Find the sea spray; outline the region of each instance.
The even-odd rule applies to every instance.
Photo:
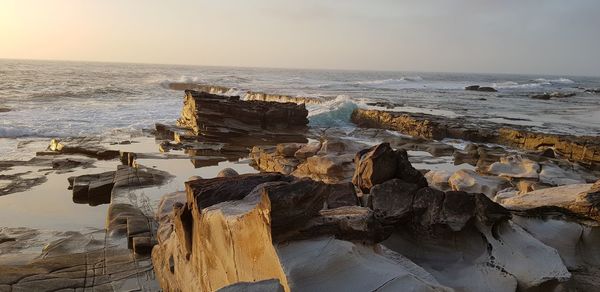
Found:
[[[323,103],[319,105],[315,105],[307,106],[309,113],[308,117],[310,126],[321,127],[346,126],[350,124],[350,117],[352,113],[358,106],[353,102],[349,96],[345,95],[339,95],[334,99]]]

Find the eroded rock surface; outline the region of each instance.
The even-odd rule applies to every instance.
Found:
[[[408,135],[438,140],[446,138],[453,138],[476,142],[495,143],[530,150],[538,151],[551,148],[562,157],[585,164],[594,169],[600,168],[600,138],[592,136],[572,136],[541,133],[506,125],[500,125],[493,123],[467,121],[464,117],[452,118],[423,114],[361,109],[357,109],[353,112],[351,120],[360,127],[381,128],[395,130]]]

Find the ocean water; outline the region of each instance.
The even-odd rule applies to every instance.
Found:
[[[476,120],[527,125],[537,130],[556,133],[598,135],[600,131],[600,96],[583,90],[587,88],[600,88],[600,78],[561,76],[402,72],[345,71],[208,67],[192,66],[39,61],[0,60],[0,108],[10,108],[9,112],[0,112],[0,138],[106,135],[117,132],[133,132],[152,127],[157,122],[174,122],[180,114],[183,92],[168,89],[169,82],[191,82],[232,87],[239,89],[294,95],[332,97],[325,105],[309,106],[311,124],[322,126],[332,125],[352,127],[347,118],[355,107],[370,107],[366,104],[373,101],[384,101],[396,104],[398,110],[436,114],[453,117],[463,116]],[[532,94],[557,91],[578,93],[575,97],[547,100],[536,100],[528,97]],[[474,84],[497,87],[498,93],[473,92],[465,91],[463,87]]]

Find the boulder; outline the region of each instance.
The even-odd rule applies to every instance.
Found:
[[[415,169],[408,160],[408,156],[405,150],[393,150],[388,143],[383,143],[358,152],[355,157],[355,172],[352,181],[363,193],[368,193],[373,186],[394,178],[398,178],[408,183],[413,183],[420,187],[427,186],[427,181],[421,172]]]
[[[453,173],[447,170],[433,170],[429,171],[424,175],[428,182],[429,186],[434,187],[439,190],[446,191],[451,190],[450,183],[449,185],[449,180]]]
[[[511,178],[523,178],[536,179],[539,177],[538,172],[540,171],[540,167],[538,163],[534,161],[524,158],[519,155],[510,155],[501,158],[499,162],[496,162],[490,165],[487,170],[487,173],[499,176]]]
[[[495,196],[497,192],[509,186],[508,180],[500,177],[479,175],[474,171],[465,169],[461,169],[453,173],[448,180],[450,187],[455,191],[463,191],[471,193],[482,193],[491,198]]]
[[[222,169],[217,175],[217,177],[234,177],[239,175],[239,173],[235,170],[231,168],[224,168],[226,169]]]
[[[491,92],[497,92],[497,90],[492,87],[484,87],[477,85],[473,85],[465,87],[465,90],[470,91],[474,91]]]

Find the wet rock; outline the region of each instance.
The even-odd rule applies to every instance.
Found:
[[[366,145],[343,139],[328,138],[320,143],[309,144],[300,148],[294,155],[296,157],[306,157],[291,174],[298,177],[307,177],[312,179],[334,184],[350,181],[354,172],[354,153]],[[316,149],[317,144],[320,148]],[[315,153],[311,156],[307,156],[313,153]]]
[[[473,85],[465,87],[465,90],[470,91],[474,91],[491,92],[497,92],[497,90],[492,87],[484,87],[477,85]]]
[[[496,162],[490,165],[487,170],[487,173],[499,176],[511,178],[525,178],[536,179],[539,177],[538,172],[540,171],[540,167],[538,163],[534,161],[524,158],[518,155],[509,155],[511,156],[502,157],[499,162]]]
[[[222,169],[217,175],[217,177],[234,177],[239,175],[239,173],[235,170],[231,168],[224,168],[226,169]]]
[[[99,140],[92,138],[71,138],[60,141],[57,139],[52,139],[48,148],[48,152],[39,152],[35,154],[38,155],[68,154],[77,154],[91,157],[102,160],[109,160],[117,158],[120,156],[119,151],[115,150],[111,150],[103,148],[98,145]]]
[[[388,143],[383,143],[376,146],[358,152],[355,157],[355,172],[352,182],[365,193],[368,193],[371,188],[376,185],[397,177],[407,183],[413,183],[421,187],[427,186],[427,182],[422,173],[415,169],[408,160],[408,156],[405,150],[393,150]]]
[[[557,92],[553,92],[551,93],[547,93],[531,95],[530,98],[534,99],[547,100],[551,99],[552,98],[563,98],[572,97],[576,95],[576,93],[569,93]]]
[[[251,282],[274,279],[278,279],[286,291],[289,291],[287,279],[271,241],[270,224],[270,205],[268,196],[264,193],[256,196],[249,196],[242,200],[217,203],[200,210],[200,205],[189,202],[181,208],[186,209],[178,214],[189,214],[175,217],[175,225],[182,228],[176,228],[169,239],[154,247],[152,257],[156,274],[162,288],[168,291],[213,291],[240,282]],[[219,178],[219,180],[226,180],[229,178]],[[197,271],[202,271],[201,277]]]
[[[251,140],[260,140],[265,138],[294,142],[304,142],[302,135],[307,128],[308,121],[307,117],[308,113],[304,106],[291,103],[278,103],[259,101],[244,101],[237,97],[221,96],[203,92],[186,90],[183,109],[180,118],[177,122],[178,126],[190,129],[196,135],[208,140],[218,140],[235,141],[240,143]]]
[[[361,109],[355,109],[350,120],[361,127],[376,128],[394,130],[408,135],[420,137],[427,139],[441,140],[445,138],[451,138],[477,142],[493,143],[530,150],[541,151],[550,147],[561,156],[567,159],[587,165],[590,169],[597,169],[600,164],[600,138],[593,136],[576,136],[549,134],[530,131],[526,128],[513,125],[505,125],[480,121],[471,121],[464,117],[451,118],[433,115]]]
[[[97,205],[110,203],[111,194],[114,183],[115,172],[113,171],[96,174],[84,175],[69,178],[70,186],[71,184],[73,202],[80,204],[88,204],[92,206],[97,206]]]
[[[186,192],[175,192],[168,194],[164,195],[161,199],[156,213],[156,218],[159,224],[157,232],[157,238],[159,242],[164,242],[169,238],[173,228],[172,224],[173,218],[172,219],[174,208],[177,205],[180,209],[186,202]]]
[[[474,171],[465,169],[461,169],[452,174],[449,179],[448,182],[453,191],[463,191],[471,193],[482,193],[491,198],[495,196],[497,192],[509,186],[508,180],[500,177],[479,175]]]
[[[4,113],[9,112],[12,110],[9,108],[0,107],[0,113]]]

